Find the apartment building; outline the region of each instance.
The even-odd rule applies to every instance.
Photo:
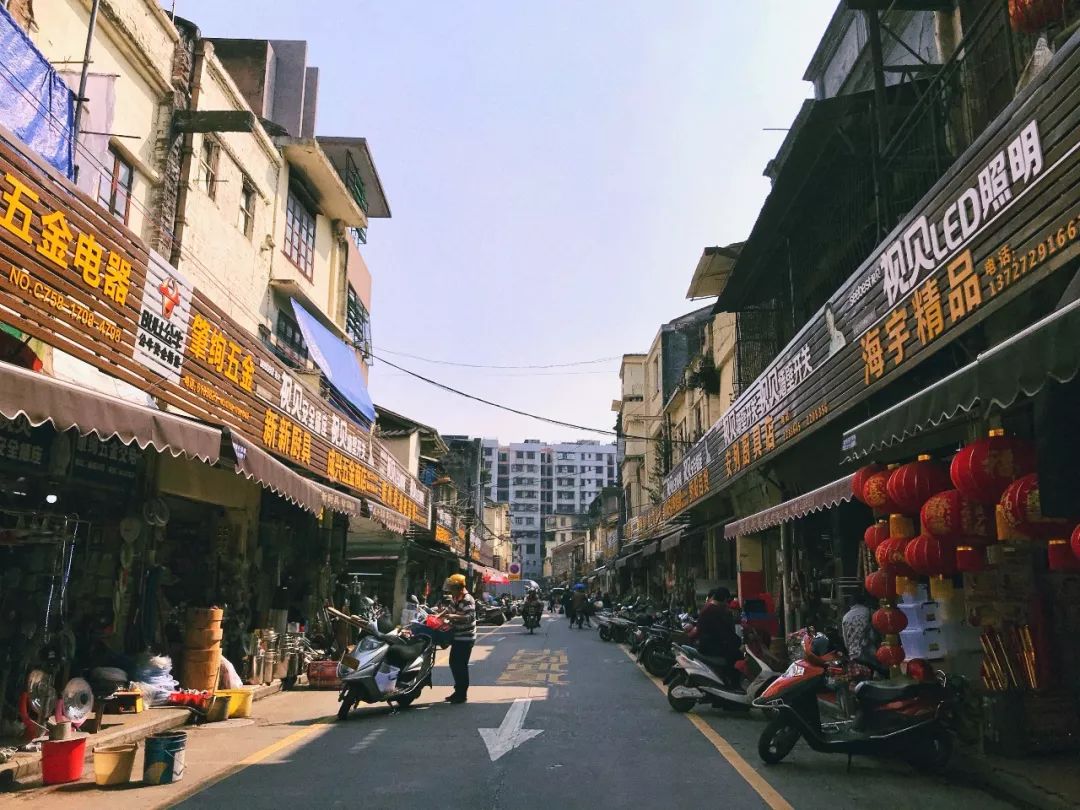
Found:
[[[521,563],[524,576],[534,578],[543,576],[545,555],[544,520],[547,516],[584,514],[604,487],[615,485],[618,479],[616,445],[584,441],[550,444],[534,438],[520,443],[501,445],[497,439],[484,439],[481,459],[487,476],[487,496],[494,501],[509,504],[515,560]]]

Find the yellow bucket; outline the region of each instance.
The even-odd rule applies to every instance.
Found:
[[[93,759],[96,784],[100,786],[127,784],[130,780],[138,746],[132,743],[119,745],[98,747],[93,750]]]
[[[230,697],[228,718],[247,718],[251,716],[254,696],[254,687],[242,687],[237,689],[219,689],[216,694],[219,696],[225,696]]]

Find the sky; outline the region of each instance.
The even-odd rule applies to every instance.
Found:
[[[244,0],[176,0],[176,13],[198,24],[204,36],[307,39],[309,64],[320,68],[317,134],[367,137],[393,216],[370,221],[365,258],[373,276],[372,318],[374,355],[463,391],[528,412],[605,431],[613,428],[612,400],[619,399],[619,359],[546,369],[469,368],[445,363],[524,366],[578,363],[648,350],[661,324],[707,303],[686,301],[686,291],[703,247],[745,240],[770,186],[761,173],[783,140],[784,132],[813,88],[801,78],[838,0],[680,0],[659,4],[652,0],[459,0],[453,3],[413,0],[306,0],[303,4]],[[375,359],[368,383],[374,402],[449,434],[555,441],[606,437],[537,422],[437,389]]]

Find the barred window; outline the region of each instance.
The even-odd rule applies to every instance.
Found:
[[[297,267],[309,281],[313,279],[315,243],[315,216],[294,192],[290,189],[287,204],[284,253]]]

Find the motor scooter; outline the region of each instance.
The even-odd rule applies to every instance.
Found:
[[[529,634],[533,634],[534,630],[540,627],[543,608],[541,601],[525,602],[521,609],[524,627],[528,630]]]
[[[338,676],[342,683],[339,699],[338,720],[345,720],[354,706],[361,702],[372,704],[383,702],[405,708],[415,700],[425,686],[432,687],[431,674],[435,657],[435,644],[431,638],[423,636],[405,638],[398,631],[382,632],[374,625],[358,616],[345,614],[332,608],[326,608],[331,615],[361,629],[360,639],[343,656],[338,665]]]
[[[751,628],[744,628],[743,657],[735,663],[724,658],[705,655],[690,645],[672,645],[675,663],[665,680],[669,705],[676,711],[685,713],[701,702],[720,708],[749,711],[754,702],[780,675],[779,665],[767,651],[757,633]]]
[[[917,673],[922,679],[905,678],[888,681],[862,681],[853,690],[854,719],[824,724],[819,714],[818,695],[824,687],[831,662],[824,657],[829,642],[820,634],[804,638],[802,655],[754,701],[753,705],[774,714],[760,736],[758,746],[759,756],[768,764],[780,763],[802,737],[814,751],[847,754],[849,758],[855,754],[901,757],[920,770],[939,770],[947,764],[953,749],[952,730],[964,688],[963,678],[947,678],[943,672],[932,673],[926,663],[920,660],[908,661],[908,674]]]

